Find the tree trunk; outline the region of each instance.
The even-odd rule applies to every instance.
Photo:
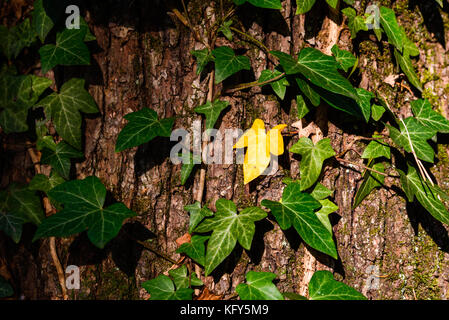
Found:
[[[174,128],[191,128],[193,121],[202,118],[192,110],[206,100],[209,77],[196,75],[196,63],[190,51],[203,48],[189,29],[170,13],[175,8],[182,12],[181,1],[107,0],[83,3],[87,21],[97,41],[91,48],[93,55],[91,66],[79,68],[58,67],[54,77],[61,82],[76,76],[84,78],[100,110],[100,115],[85,117],[84,160],[76,164],[76,179],[94,175],[100,178],[110,192],[109,198],[123,202],[140,215],[126,224],[118,237],[100,251],[90,244],[85,234],[65,239],[57,239],[58,251],[63,267],[73,264],[81,267],[81,289],[70,291],[72,299],[134,299],[148,297],[140,284],[168,270],[172,264],[154,253],[143,249],[130,238],[153,239],[150,245],[174,259],[178,259],[176,239],[187,232],[189,217],[183,207],[194,202],[198,189],[200,171],[198,166],[184,187],[180,185],[180,165],[173,165],[169,158],[172,143],[158,138],[140,147],[115,153],[115,140],[125,124],[124,115],[144,107],[151,107],[162,117],[176,117]],[[331,161],[326,163],[321,182],[334,191],[334,201],[340,209],[331,216],[339,257],[338,262],[305,245],[294,230],[282,231],[273,219],[256,223],[256,234],[250,252],[238,247],[211,276],[203,279],[211,292],[226,297],[232,294],[249,270],[270,271],[278,275],[277,285],[281,292],[293,291],[306,296],[308,283],[315,270],[331,270],[337,278],[357,289],[371,299],[445,299],[449,297],[449,245],[448,228],[437,222],[420,207],[408,204],[393,179],[386,178],[386,187],[374,192],[353,211],[351,204],[363,178],[357,168]],[[319,1],[307,15],[295,15],[296,1],[284,0],[282,11],[257,9],[247,4],[237,10],[237,17],[248,33],[271,49],[294,54],[307,45],[328,53],[335,42],[343,49],[355,50],[359,57],[359,69],[350,80],[373,92],[381,91],[399,112],[409,108],[407,102],[415,98],[414,94],[398,86],[393,87],[383,81],[388,76],[399,72],[394,69],[394,59],[387,45],[380,46],[372,34],[362,33],[353,41],[340,13],[329,10],[324,1]],[[61,295],[56,272],[51,262],[47,239],[31,244],[30,235],[17,245],[0,235],[0,273],[13,281],[16,290],[26,299],[56,298]],[[241,165],[206,165],[205,203],[212,209],[218,198],[230,199],[240,206],[259,205],[263,199],[279,200],[282,194],[284,177],[299,178],[299,159],[286,151],[280,160],[280,167],[275,175],[265,176],[245,189]],[[400,23],[419,43],[421,53],[418,64],[421,73],[428,76],[425,94],[438,102],[447,117],[447,89],[449,85],[449,68],[444,31],[429,30],[423,20],[422,7],[407,6],[407,0],[398,0],[395,4]],[[270,127],[282,123],[291,124],[297,121],[295,95],[288,96],[281,102],[266,88],[255,88],[223,97],[231,104],[217,124],[218,129],[236,128],[247,129],[256,118],[260,118]],[[321,105],[303,120],[303,126],[314,121],[319,128],[317,133],[331,139],[334,150],[339,153],[358,135],[370,134],[363,125],[356,125],[340,112]],[[23,149],[2,158],[2,187],[11,181],[25,181],[33,175],[31,163]],[[257,80],[262,70],[273,66],[266,54],[247,41],[241,43],[247,50],[245,55],[251,58],[252,70],[233,77],[229,85]],[[193,25],[200,25],[214,4],[199,0],[190,0],[187,5]],[[432,173],[447,192],[449,163],[446,148],[439,148],[439,161]],[[366,8],[366,1],[356,1],[361,12]],[[298,139],[286,139],[287,149]],[[216,45],[230,45],[220,37]],[[448,22],[448,13],[441,11],[444,22]],[[354,147],[360,152],[364,144],[355,143]],[[7,137],[16,142],[22,137]],[[204,24],[201,33],[208,29]]]

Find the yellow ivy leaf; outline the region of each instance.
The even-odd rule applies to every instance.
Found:
[[[287,127],[287,125],[283,124],[276,126],[269,131],[267,139],[269,148],[271,154],[278,156],[283,154],[284,151],[284,147],[283,138],[281,133],[283,129]]]
[[[284,146],[281,131],[287,126],[283,124],[275,127],[269,131],[267,135],[263,121],[260,119],[256,119],[253,124],[252,127],[243,134],[234,146],[234,148],[242,148],[247,147],[247,151],[245,155],[243,167],[244,175],[244,184],[246,184],[258,177],[263,173],[270,163],[270,153],[274,155],[281,155],[284,151]]]

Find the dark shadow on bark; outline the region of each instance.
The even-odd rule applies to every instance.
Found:
[[[86,231],[79,234],[69,246],[68,251],[67,265],[74,265],[78,266],[93,265],[101,263],[108,255],[108,248],[101,249],[92,244],[87,235]]]
[[[239,243],[237,241],[237,243],[234,249],[228,257],[218,266],[214,269],[210,275],[213,277],[215,283],[217,283],[221,278],[224,274],[233,274],[237,265],[241,258],[243,251],[243,249]]]
[[[156,32],[176,28],[177,25],[183,26],[175,17],[171,18],[169,13],[174,9],[176,9],[183,14],[183,9],[181,1],[173,0],[153,0],[149,1],[143,0],[107,0],[105,1],[83,1],[83,7],[89,11],[93,24],[100,26],[108,27],[112,24],[128,27],[141,32]],[[208,4],[207,2],[201,2],[197,0],[194,5],[197,11],[190,10],[189,14],[193,25],[197,22],[196,11],[201,13]]]
[[[304,27],[305,25],[305,37],[304,37],[306,41],[309,39],[317,37],[322,28],[323,22],[328,12],[327,5],[321,5],[315,4],[309,12],[306,13]]]
[[[429,212],[416,201],[412,202],[414,203],[407,202],[406,208],[407,210],[407,214],[409,218],[414,231],[417,236],[419,232],[419,225],[421,225],[424,230],[441,249],[441,250],[449,254],[449,237],[448,232],[442,223],[434,218]]]
[[[238,6],[236,13],[238,19],[242,24],[246,30],[250,29],[254,23],[262,27],[263,34],[268,34],[274,32],[287,37],[290,33],[289,27],[286,22],[286,21],[279,10],[269,10],[261,8],[256,7],[248,3],[243,4],[245,5]],[[244,41],[249,40],[247,39],[243,39]]]
[[[135,175],[136,179],[147,172],[149,170],[156,166],[159,166],[170,157],[170,152],[172,148],[177,142],[175,141],[170,141],[170,139],[165,137],[157,137],[147,143],[143,144],[139,146],[136,153],[134,157],[134,167]]]
[[[435,1],[410,0],[409,5],[409,9],[413,10],[417,5],[421,12],[424,20],[424,24],[426,27],[429,33],[433,34],[437,41],[445,48],[446,44],[444,28],[444,22],[440,12],[440,8],[439,4]],[[444,8],[447,13],[448,7],[446,2]]]
[[[341,259],[339,257],[337,261],[328,255],[321,252],[311,247],[306,243],[302,239],[295,229],[292,227],[286,230],[282,230],[292,250],[297,251],[302,243],[306,246],[310,253],[314,256],[317,261],[326,266],[333,269],[344,277],[345,273]],[[337,242],[334,234],[333,239],[336,245]]]
[[[262,258],[265,249],[264,240],[264,234],[270,231],[274,228],[272,223],[265,219],[255,222],[256,230],[252,242],[250,251],[245,250],[251,260],[251,263],[258,265]]]
[[[291,228],[290,228],[286,230],[282,230],[282,231],[288,242],[291,248],[295,251],[297,251],[301,243],[303,243],[303,241],[297,232],[292,226]]]
[[[145,241],[149,239],[156,238],[156,235],[141,224],[141,223],[135,221],[124,224],[118,236],[111,241],[110,248],[112,256],[112,259],[118,268],[122,271],[129,277],[134,276],[136,269],[144,247],[135,241]]]
[[[113,261],[117,267],[129,277],[133,277],[142,252],[143,248],[136,240],[144,241],[155,237],[154,233],[150,231],[138,222],[130,222],[123,225],[118,235],[105,246],[105,248],[101,249],[92,244],[87,235],[86,231],[79,234],[71,244],[68,250],[68,254],[67,265],[75,265],[79,266],[99,264],[108,257],[110,252]]]

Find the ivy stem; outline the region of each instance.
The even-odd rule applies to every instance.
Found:
[[[232,88],[226,90],[225,93],[232,93],[257,86],[263,86],[279,80],[285,76],[286,75],[285,72],[271,79],[261,82],[255,81],[248,83],[241,84]]]
[[[50,253],[57,272],[59,283],[60,284],[64,300],[68,300],[68,296],[66,286],[64,272],[57,253],[56,246],[56,241],[55,237],[50,237],[49,240]],[[33,163],[36,174],[41,174],[40,155],[36,154],[33,148],[32,149],[33,143],[27,143],[28,147],[27,151]],[[53,209],[48,197],[44,196],[43,201],[46,216],[52,215]]]
[[[177,12],[176,8],[172,11],[181,22],[189,28],[193,33],[195,40],[196,40],[204,45],[209,49],[210,49],[210,47],[208,43],[207,43],[203,40],[198,32],[198,30],[194,28],[191,22],[188,12],[187,7],[184,0],[180,1],[182,2],[183,9],[185,13],[185,17]]]
[[[154,248],[150,246],[150,245],[143,241],[135,239],[131,237],[134,240],[145,248],[159,256],[170,262],[175,265],[179,264],[178,263],[178,262],[171,258]]]
[[[205,187],[206,169],[204,165],[202,165],[200,172],[200,178],[198,186],[198,190],[195,198],[196,202],[197,200],[201,205]],[[214,85],[214,78],[215,72],[211,70],[209,81],[209,87],[207,97],[207,101],[212,102]],[[207,145],[208,141],[203,141],[202,144],[202,150],[204,150]]]
[[[267,47],[261,42],[252,36],[236,28],[231,26],[230,29],[234,31],[235,32],[239,33],[240,35],[244,36],[259,46],[268,54],[270,54],[270,51],[268,47]]]
[[[347,163],[360,167],[364,169],[381,175],[387,177],[399,178],[399,176],[385,173],[379,171],[371,168],[362,164],[357,163],[352,161],[341,158],[340,158],[336,156],[335,159],[338,161]]]

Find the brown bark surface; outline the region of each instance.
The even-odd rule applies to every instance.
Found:
[[[173,165],[168,158],[172,144],[165,139],[156,139],[140,147],[116,153],[114,149],[117,135],[126,123],[123,116],[144,107],[151,107],[162,117],[176,117],[174,128],[191,128],[192,121],[202,118],[192,110],[205,101],[209,77],[196,75],[196,63],[189,51],[204,48],[181,22],[167,13],[174,8],[183,9],[177,1],[128,1],[109,0],[83,3],[90,29],[98,40],[91,46],[92,66],[80,68],[58,68],[54,76],[60,82],[76,76],[84,78],[100,110],[98,115],[85,117],[84,160],[76,164],[76,179],[94,175],[100,178],[110,192],[110,198],[124,203],[140,215],[125,225],[120,235],[103,250],[96,249],[83,234],[67,239],[56,239],[63,268],[73,263],[81,267],[82,289],[69,292],[74,299],[133,299],[147,297],[140,283],[168,270],[173,265],[137,244],[128,236],[141,240],[152,238],[151,245],[177,261],[176,239],[187,232],[189,215],[182,207],[192,203],[197,191],[200,171],[196,169],[185,186],[180,186],[180,165]],[[305,295],[310,278],[315,270],[332,270],[337,278],[354,287],[371,299],[447,299],[449,295],[449,245],[448,228],[435,220],[418,205],[407,205],[395,179],[386,179],[387,187],[374,192],[356,209],[352,209],[355,194],[362,180],[359,168],[328,160],[320,182],[335,191],[333,200],[340,208],[331,217],[340,260],[336,261],[306,246],[294,230],[282,231],[274,220],[258,222],[251,252],[239,248],[205,281],[209,290],[216,295],[231,295],[249,270],[270,271],[278,275],[277,285],[281,292],[292,291]],[[335,40],[335,28],[344,25],[343,16],[328,11],[327,5],[317,4],[307,15],[295,16],[295,1],[285,0],[282,11],[256,9],[248,5],[238,10],[237,17],[250,34],[271,49],[294,54],[307,45],[325,52],[336,43],[343,49],[355,50],[359,56],[359,70],[350,79],[368,90],[382,92],[396,111],[403,113],[410,109],[408,101],[415,99],[417,95],[397,85],[393,87],[383,81],[388,75],[400,73],[394,69],[394,58],[385,42],[379,44],[371,33],[362,33],[352,42],[348,28],[343,28]],[[9,279],[25,299],[57,298],[60,294],[57,275],[51,262],[47,240],[31,243],[31,239],[23,239],[19,245],[0,235],[0,273]],[[423,19],[423,8],[401,0],[394,3],[401,24],[419,45],[421,53],[417,63],[422,78],[426,77],[425,93],[429,99],[434,99],[447,117],[449,66],[446,45],[449,30],[430,29]],[[261,177],[247,189],[243,184],[242,167],[235,165],[211,165],[207,167],[204,200],[212,210],[218,197],[233,200],[238,206],[259,205],[262,199],[280,199],[284,185],[281,181],[286,176],[299,177],[299,158],[287,152],[280,160],[280,170],[274,175]],[[248,128],[255,118],[260,118],[270,127],[282,123],[292,124],[297,121],[295,96],[289,96],[281,103],[267,87],[255,88],[224,97],[231,105],[219,120],[216,128]],[[342,113],[320,106],[305,118],[304,126],[315,121],[324,137],[329,137],[336,152],[341,152],[358,135],[370,134],[363,125],[352,122]],[[32,164],[25,151],[16,143],[24,138],[20,136],[8,136],[7,142],[16,146],[3,148],[1,160],[2,187],[13,181],[27,181],[33,174]],[[252,65],[252,72],[244,72],[225,82],[224,86],[252,81],[258,78],[262,70],[273,66],[266,53],[234,34],[245,48]],[[447,192],[449,163],[445,145],[438,150],[440,161],[432,172]],[[192,24],[200,25],[209,8],[209,2],[193,0],[188,2]],[[369,290],[368,279],[379,280],[379,287]],[[441,24],[449,24],[448,14],[441,10]],[[354,153],[347,153],[346,158],[358,162],[360,158]],[[365,145],[359,141],[353,145],[360,153]],[[355,1],[362,11],[367,1]],[[286,139],[288,148],[298,139]],[[220,37],[218,45],[231,45]]]

